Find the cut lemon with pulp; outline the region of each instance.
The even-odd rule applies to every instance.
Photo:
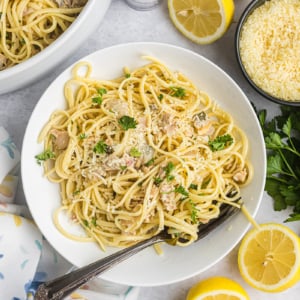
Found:
[[[176,28],[188,38],[193,41],[200,44],[208,44],[213,42],[222,37],[229,27],[231,23],[234,13],[234,0],[168,0],[168,5],[170,17]]]
[[[188,292],[186,300],[244,300],[250,300],[248,295],[241,285],[234,281],[226,277],[212,277],[199,282],[194,285]]]
[[[291,229],[284,225],[271,223],[264,224],[247,232],[242,241],[238,253],[238,264],[240,272],[245,281],[254,288],[268,292],[280,292],[294,285],[300,278],[300,239]]]

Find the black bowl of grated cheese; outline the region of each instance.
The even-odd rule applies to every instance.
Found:
[[[236,56],[244,76],[254,89],[266,98],[276,103],[281,104],[295,106],[300,106],[300,4],[300,0],[253,0],[245,9],[241,16],[237,26],[235,37],[235,46]]]

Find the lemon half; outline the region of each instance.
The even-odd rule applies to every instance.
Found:
[[[234,2],[233,0],[168,0],[168,5],[170,17],[176,28],[191,40],[199,44],[208,44],[213,42],[222,37],[229,27],[232,21],[235,9]]]
[[[234,281],[226,277],[220,277],[211,277],[200,282],[194,285],[188,292],[186,300],[220,300],[224,299],[229,300],[250,300],[248,295],[241,285]]]
[[[268,292],[280,292],[294,285],[300,278],[300,239],[291,229],[286,226],[279,224],[269,223],[261,225],[247,232],[242,241],[238,253],[238,264],[240,272],[245,281],[253,287],[260,290]]]

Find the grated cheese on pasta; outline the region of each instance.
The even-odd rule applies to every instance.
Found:
[[[255,10],[247,19],[241,31],[240,46],[241,59],[248,74],[254,83],[270,95],[289,101],[300,101],[300,0],[272,0],[266,2]]]

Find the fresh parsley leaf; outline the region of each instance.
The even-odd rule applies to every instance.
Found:
[[[81,140],[87,138],[87,137],[86,133],[81,133],[79,136],[80,141]]]
[[[100,140],[94,147],[93,150],[95,153],[100,154],[107,153],[109,149],[109,147],[104,141]]]
[[[103,100],[102,96],[107,93],[107,90],[104,88],[100,88],[98,90],[97,89],[98,95],[93,97],[92,100],[92,102],[96,104],[101,105]]]
[[[119,125],[125,130],[127,131],[128,129],[132,128],[136,128],[137,123],[134,118],[124,115],[126,116],[122,116],[118,121]]]
[[[274,210],[279,211],[291,207],[293,208],[293,212],[287,220],[284,221],[288,222],[300,220],[299,216],[300,214],[300,137],[300,109],[295,107],[281,106],[281,113],[274,117],[269,122],[267,119],[267,113],[265,109],[257,113],[264,136],[265,144],[267,152],[267,172],[265,188],[266,192],[274,199]]]
[[[100,88],[96,91],[98,91],[98,94],[102,96],[107,93],[107,90],[104,88]]]
[[[155,185],[159,185],[163,180],[162,178],[158,177],[154,177],[154,183]]]
[[[289,222],[300,221],[300,213],[294,213],[290,214],[289,218],[288,218],[283,222]]]
[[[163,168],[164,172],[165,170],[167,181],[170,181],[174,179],[174,177],[175,176],[171,175],[171,173],[175,168],[174,164],[171,162],[169,162],[166,167]]]
[[[268,156],[267,161],[267,174],[270,176],[274,174],[280,173],[282,172],[283,162],[281,156],[278,154],[274,154],[276,155],[272,155]]]
[[[145,166],[149,167],[150,166],[154,164],[154,158],[150,159],[147,163],[146,161]]]
[[[97,220],[94,216],[91,220],[91,224],[94,226],[98,225],[97,224]]]
[[[181,185],[179,185],[179,186],[175,188],[175,193],[179,193],[185,196],[188,196],[189,194],[187,190]]]
[[[41,165],[41,163],[49,159],[55,158],[55,153],[48,149],[43,152],[35,156],[35,158],[38,164]]]
[[[196,207],[195,203],[190,199],[189,198],[189,203],[191,207],[191,219],[193,224],[196,224],[197,223],[198,215],[198,209]]]
[[[158,98],[161,102],[164,96],[163,95],[163,94],[159,94],[158,97]]]
[[[131,76],[131,74],[127,73],[125,74],[125,78],[130,78]]]
[[[80,190],[76,190],[73,192],[73,196],[78,195],[80,194]]]
[[[186,95],[185,93],[185,89],[184,89],[181,87],[170,87],[172,91],[173,91],[171,95],[175,97],[182,98]]]
[[[103,100],[101,96],[96,96],[92,98],[92,102],[96,104],[101,105]]]
[[[131,148],[129,153],[130,155],[130,156],[138,158],[139,156],[140,158],[142,154],[137,148],[133,147],[134,148]]]
[[[233,143],[233,139],[231,135],[229,134],[224,134],[226,135],[219,136],[214,139],[209,141],[208,144],[210,148],[213,152],[217,151],[222,150],[229,146]]]
[[[171,162],[170,162],[166,165],[167,166],[162,169],[166,172],[166,175],[169,175],[175,168],[174,164]]]
[[[198,185],[196,184],[190,184],[189,189],[192,189],[197,190],[198,189]]]

